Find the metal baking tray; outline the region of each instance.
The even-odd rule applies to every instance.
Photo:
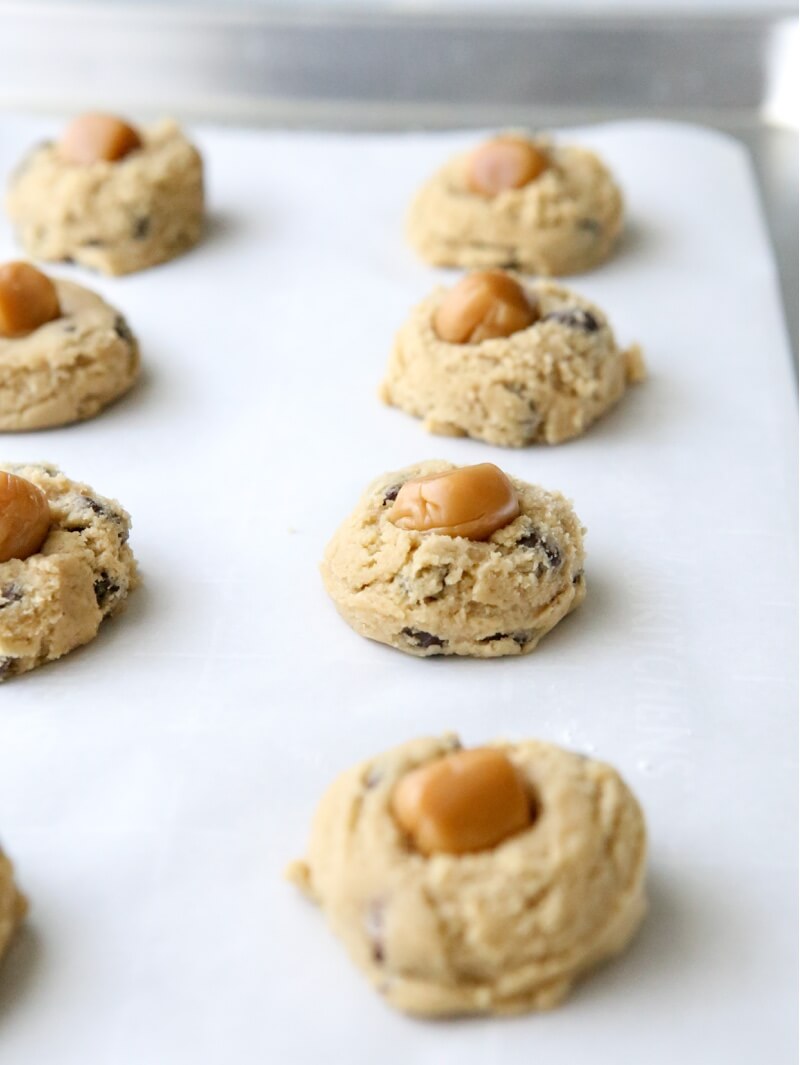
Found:
[[[437,13],[432,10],[322,10],[303,4],[278,9],[268,4],[80,3],[0,0],[0,109],[69,111],[102,105],[137,114],[170,112],[181,118],[300,128],[377,130],[521,125],[560,126],[633,117],[683,119],[731,132],[746,144],[753,158],[780,273],[785,311],[796,357],[798,316],[796,72],[800,64],[797,21],[786,11],[752,15],[661,14],[589,16],[502,11]]]
[[[796,408],[772,257],[745,151],[730,137],[686,123],[624,121],[559,131],[602,155],[626,192],[628,226],[617,256],[569,284],[608,311],[620,341],[643,344],[649,377],[585,436],[556,448],[498,449],[476,440],[429,436],[415,418],[380,405],[376,393],[394,333],[413,304],[449,275],[418,260],[401,239],[402,216],[415,190],[441,160],[474,144],[475,131],[357,135],[190,125],[209,172],[209,226],[198,248],[165,266],[123,278],[102,278],[65,263],[53,271],[92,286],[123,312],[142,343],[144,380],[112,409],[80,425],[2,438],[3,460],[49,459],[128,508],[143,580],[126,611],[85,648],[7,684],[0,690],[0,834],[31,900],[31,914],[0,969],[1,1065],[175,1065],[453,1062],[486,1065],[540,1058],[553,1065],[647,1061],[649,1065],[787,1065],[795,1060],[796,762],[796,614],[793,590]],[[506,1021],[424,1024],[391,1012],[347,959],[321,918],[280,876],[288,860],[302,854],[314,805],[337,771],[405,739],[456,729],[466,743],[534,735],[614,762],[642,801],[650,832],[649,917],[625,957],[580,987],[562,1011]],[[438,455],[462,466],[484,460],[571,498],[587,531],[587,600],[532,655],[499,660],[419,660],[361,638],[343,623],[325,593],[317,568],[327,540],[374,475]],[[60,126],[58,118],[0,115],[0,175]],[[20,254],[7,219],[0,218],[0,261]]]
[[[501,683],[479,663],[428,663],[431,701],[406,699],[421,664],[359,640],[333,615],[314,572],[325,538],[368,477],[427,453],[469,462],[493,448],[427,437],[415,422],[369,402],[383,361],[375,346],[432,280],[427,267],[394,257],[401,207],[443,145],[412,176],[405,144],[391,159],[386,188],[370,216],[368,255],[341,269],[361,213],[351,203],[315,256],[287,238],[286,217],[313,239],[330,224],[328,201],[303,189],[346,186],[354,150],[369,155],[373,138],[326,147],[324,162],[286,137],[198,127],[215,189],[219,225],[197,252],[164,269],[125,279],[83,278],[129,312],[146,345],[147,378],[119,408],[84,426],[5,440],[8,458],[49,457],[130,507],[145,582],[126,615],[90,647],[2,692],[2,829],[34,908],[14,967],[0,975],[0,1059],[23,1063],[276,1061],[333,1060],[431,1061],[563,1059],[579,1016],[589,1023],[578,1060],[675,1062],[647,1007],[685,1038],[685,1062],[714,1063],[724,1042],[728,1065],[786,1061],[795,859],[789,782],[795,776],[789,669],[794,653],[790,551],[793,417],[769,256],[738,264],[739,232],[729,225],[702,241],[703,213],[684,174],[646,217],[677,217],[676,236],[692,238],[676,280],[660,246],[629,248],[638,270],[627,276],[624,256],[587,281],[630,339],[643,339],[653,378],[593,435],[562,449],[502,455],[510,470],[571,495],[589,528],[591,598],[537,660],[509,662]],[[202,10],[0,2],[0,109],[53,114],[99,105],[140,116],[168,112],[193,122],[362,131],[532,124],[550,126],[639,117],[688,119],[735,134],[752,150],[779,257],[790,320],[796,324],[796,133],[782,124],[795,28],[787,19],[580,20]],[[421,1027],[384,1011],[330,936],[278,878],[281,865],[301,852],[308,816],[333,768],[379,748],[384,726],[399,739],[456,725],[470,742],[487,735],[485,707],[500,700],[507,712],[498,728],[543,735],[621,764],[649,800],[654,843],[653,906],[642,946],[582,990],[576,1008],[532,1020]],[[323,310],[294,302],[277,338],[269,316],[198,316],[185,310],[215,305],[227,270],[263,295],[264,281],[324,293]],[[320,336],[301,343],[331,375],[312,436],[337,476],[307,499],[295,485],[315,483],[317,455],[283,394],[301,396],[312,379],[290,326],[310,319]],[[360,294],[365,330],[337,348],[324,324],[346,304],[330,278]],[[221,553],[203,489],[209,480],[246,514]],[[273,615],[261,609],[271,553],[251,551],[250,527],[262,530],[287,572]],[[315,705],[316,683],[347,704],[350,713],[318,715],[319,732],[285,709]],[[456,722],[441,693],[456,668],[469,690]],[[749,183],[743,210],[721,212],[763,243]],[[32,139],[0,121],[0,144],[11,162]],[[630,195],[656,195],[654,173],[636,163]],[[535,666],[537,707],[509,715]],[[584,133],[604,154],[619,134],[600,127]],[[356,393],[350,439],[333,416]],[[717,836],[707,831],[711,791],[722,800]],[[248,388],[228,372],[228,352],[241,353]],[[735,191],[742,160],[710,185]],[[307,669],[308,645],[325,647],[321,669]],[[692,497],[691,521],[675,507],[681,492]],[[303,468],[282,471],[275,455],[293,455]],[[286,685],[264,685],[284,659]],[[707,659],[718,671],[700,684],[698,662]],[[269,470],[271,494],[248,495]],[[672,313],[677,302],[697,314],[691,322]],[[283,370],[263,355],[291,352]],[[366,676],[359,704],[347,686]],[[709,1020],[729,1011],[723,1033]],[[308,970],[280,966],[291,955]],[[284,799],[299,779],[298,802]],[[765,373],[749,373],[761,353]],[[697,958],[713,960],[714,980]]]

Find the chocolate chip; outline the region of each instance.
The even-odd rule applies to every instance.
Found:
[[[377,964],[381,964],[385,958],[384,927],[385,906],[381,900],[374,900],[369,903],[364,916],[364,926],[371,943],[372,957]]]
[[[418,647],[425,648],[436,646],[444,647],[447,641],[434,635],[424,631],[408,627],[402,629],[402,634],[412,640]]]
[[[537,530],[533,529],[517,541],[517,546],[533,550],[540,548],[543,550],[551,567],[555,569],[561,564],[562,558],[560,549],[555,545],[544,539]]]
[[[72,256],[62,256],[58,261],[64,264],[74,264],[75,260]]]
[[[105,246],[105,242],[99,238],[91,238],[82,242],[82,247],[101,247]]]
[[[100,503],[92,498],[87,496],[81,496],[82,499],[85,505],[95,513],[102,516],[107,516],[107,509]]]
[[[148,235],[150,228],[150,217],[144,216],[136,219],[133,226],[132,233],[134,239],[139,240],[144,240]]]
[[[579,219],[577,223],[578,229],[598,235],[602,232],[603,228],[602,224],[597,220],[589,217]]]
[[[579,308],[565,310],[552,312],[546,315],[541,321],[553,320],[572,328],[580,329],[586,332],[596,332],[600,327],[599,323],[596,318],[592,313]]]
[[[17,584],[10,582],[0,588],[0,610],[15,602],[20,601],[23,597],[23,591]]]
[[[390,486],[385,490],[384,497],[384,505],[395,500],[402,486],[402,483],[397,483]]]
[[[134,337],[126,320],[123,316],[119,315],[115,319],[113,328],[115,333],[123,340],[130,344],[134,344]]]
[[[363,782],[365,789],[369,790],[377,785],[383,778],[383,771],[379,768],[373,765],[368,772]]]
[[[112,580],[106,571],[101,571],[100,577],[94,583],[94,592],[98,606],[103,607],[109,597],[119,591],[119,585]]]
[[[7,657],[0,657],[0,681],[4,680],[11,675],[11,670],[15,660],[11,657],[5,656]]]
[[[524,630],[511,633],[505,633],[499,632],[487,637],[481,639],[479,643],[489,643],[510,638],[520,647],[524,647],[532,635],[530,632]]]
[[[583,580],[584,576],[584,572],[585,571],[581,570],[573,576],[572,581],[573,585],[577,585]]]
[[[118,526],[118,533],[121,543],[127,542],[129,535],[129,531],[125,522],[122,516],[107,505],[103,504],[92,498],[84,495],[79,498],[83,501],[84,506],[89,508],[96,514],[112,522]],[[70,525],[70,531],[84,531],[89,526],[75,525]]]

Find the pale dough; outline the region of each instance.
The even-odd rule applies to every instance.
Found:
[[[473,267],[499,266],[547,276],[579,273],[597,266],[611,254],[623,225],[623,198],[607,167],[592,151],[576,146],[557,146],[547,137],[527,136],[530,141],[551,160],[551,164],[538,178],[521,188],[508,190],[489,198],[471,192],[467,185],[466,168],[471,153],[463,153],[451,159],[426,182],[412,203],[407,224],[408,238],[423,258],[435,265]]]
[[[13,866],[0,848],[0,959],[5,952],[15,931],[27,912],[27,902],[24,896],[17,890],[13,877]]]
[[[434,316],[447,290],[439,287],[414,309],[396,338],[380,393],[382,400],[422,419],[429,432],[445,435],[467,435],[493,444],[518,447],[533,443],[557,444],[579,435],[620,399],[629,384],[644,378],[644,364],[639,347],[619,348],[605,315],[597,306],[559,285],[548,282],[528,282],[518,277],[532,303],[539,307],[540,317],[534,324],[507,337],[493,338],[478,343],[454,344],[440,340],[433,326]]]
[[[289,877],[322,906],[330,925],[359,966],[392,1005],[414,1014],[512,1013],[555,1006],[584,971],[625,948],[644,915],[645,824],[637,801],[614,768],[543,742],[498,743],[519,770],[528,787],[536,814],[532,825],[493,848],[470,854],[425,856],[415,851],[391,814],[390,797],[401,776],[459,746],[454,736],[412,741],[373,758],[340,775],[323,798],[314,819],[306,860],[290,866]]]
[[[0,469],[19,475],[37,485],[47,495],[54,523],[40,551],[24,560],[14,559],[0,563],[0,680],[22,673],[63,655],[94,638],[102,621],[118,612],[137,582],[136,566],[128,541],[130,517],[116,502],[100,496],[86,485],[70,480],[54,466],[2,464]]]
[[[129,389],[138,375],[140,365],[138,344],[124,317],[95,293],[71,282],[55,280],[62,316],[17,339],[0,337],[0,431],[41,429],[90,418]]]
[[[6,201],[7,212],[27,253],[35,258],[53,261],[71,261],[113,275],[130,273],[172,259],[199,242],[203,217],[203,172],[201,156],[173,121],[165,120],[141,132],[143,146],[116,162],[99,161],[87,166],[63,161],[55,144],[47,142],[33,150],[11,178]]]
[[[373,482],[328,545],[321,568],[325,585],[341,615],[359,634],[417,656],[454,655],[492,657],[532,652],[541,638],[582,601],[585,595],[583,528],[567,500],[559,494],[510,478],[519,496],[520,516],[482,542],[437,533],[402,530],[387,518],[392,501],[406,480],[455,468],[450,462],[432,461],[383,475]]]

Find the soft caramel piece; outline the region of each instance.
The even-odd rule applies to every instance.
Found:
[[[14,338],[29,334],[45,323],[59,317],[61,312],[55,285],[49,277],[27,262],[15,261],[0,266],[0,337]]]
[[[469,158],[467,169],[467,184],[471,191],[484,197],[493,197],[506,190],[521,188],[539,177],[550,165],[546,156],[530,142],[521,138],[501,137],[489,141],[477,148]]]
[[[65,161],[80,165],[88,165],[102,160],[110,162],[118,161],[142,145],[141,138],[135,129],[120,119],[111,115],[95,113],[88,113],[78,117],[72,121],[63,134],[58,146],[59,153]]]
[[[392,812],[419,851],[427,855],[438,852],[458,854],[491,848],[529,825],[532,820],[531,803],[518,772],[505,754],[493,748],[478,748],[449,754],[406,774],[397,785],[391,799]]]
[[[454,537],[461,536],[474,540],[484,540],[516,518],[520,512],[518,496],[511,482],[498,467],[490,463],[483,463],[407,481],[399,490],[387,518],[403,530],[431,531]]]
[[[515,279],[499,271],[479,271],[466,276],[447,292],[435,313],[433,320],[434,330],[440,339],[453,344],[478,343],[489,338],[506,337],[532,325],[539,317],[538,308],[529,299],[523,287]]]
[[[48,533],[51,523],[50,507],[45,495],[36,485],[14,474],[0,470],[0,563],[13,559],[26,559],[40,549]]]

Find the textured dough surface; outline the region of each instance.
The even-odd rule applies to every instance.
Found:
[[[115,502],[99,495],[86,485],[71,481],[54,466],[2,464],[0,469],[19,475],[36,484],[48,498],[53,519],[52,527],[40,551],[24,560],[13,559],[0,564],[0,680],[22,673],[63,655],[94,638],[103,619],[116,614],[137,582],[136,565],[128,543],[130,516]]]
[[[510,478],[519,496],[520,516],[482,542],[435,533],[400,529],[387,518],[396,491],[406,480],[456,468],[450,462],[430,461],[376,478],[329,543],[321,566],[324,583],[342,617],[360,634],[417,656],[450,654],[489,657],[529,653],[543,636],[582,601],[585,595],[583,530],[569,503],[562,495]]]
[[[66,424],[90,418],[129,389],[138,375],[140,365],[138,344],[123,316],[95,293],[71,282],[55,280],[62,316],[45,324],[26,336],[18,338],[0,338],[0,430],[7,431],[36,429]]]
[[[543,742],[498,743],[527,782],[536,814],[531,826],[491,849],[464,855],[437,854],[428,858],[414,850],[391,814],[390,801],[395,785],[405,773],[459,746],[455,737],[415,740],[371,759],[340,775],[323,798],[314,818],[307,858],[290,867],[289,876],[321,906],[332,928],[355,961],[392,1005],[416,1014],[510,1013],[556,1006],[581,972],[624,949],[644,915],[645,825],[638,803],[614,768]]]
[[[434,329],[433,318],[447,291],[440,287],[416,307],[397,335],[380,395],[384,401],[423,419],[426,430],[443,435],[466,435],[497,445],[518,447],[534,443],[556,444],[577,436],[620,399],[628,385],[644,378],[644,366],[639,346],[621,350],[602,310],[564,287],[548,282],[530,282],[517,278],[541,313],[538,322],[507,337],[493,338],[478,343],[454,344],[441,340]]]
[[[0,959],[5,952],[15,931],[27,912],[27,902],[24,896],[17,890],[13,877],[13,866],[0,848]]]
[[[546,137],[527,137],[552,163],[536,180],[518,189],[510,189],[488,199],[469,190],[465,173],[471,152],[454,157],[427,181],[412,203],[407,224],[408,239],[423,258],[434,265],[476,267],[499,266],[547,276],[580,273],[598,265],[610,256],[622,227],[623,211],[622,195],[605,165],[593,152],[574,146],[556,146]]]
[[[70,164],[61,158],[54,143],[46,143],[34,149],[12,176],[6,200],[7,211],[23,247],[31,257],[53,261],[73,261],[113,276],[137,271],[174,258],[197,243],[201,235],[203,214],[203,176],[201,156],[173,121],[166,120],[140,132],[144,146],[116,162],[99,161],[89,165]]]

